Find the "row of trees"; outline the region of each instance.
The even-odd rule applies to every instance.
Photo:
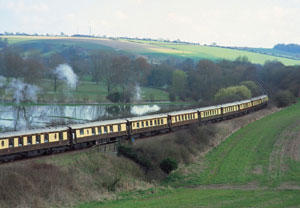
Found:
[[[205,102],[210,101],[224,102],[228,100],[247,98],[251,92],[250,96],[256,96],[263,93],[256,83],[261,83],[273,96],[280,90],[288,90],[295,96],[300,96],[300,71],[298,66],[285,66],[279,62],[267,62],[263,66],[251,64],[246,57],[239,57],[234,61],[229,61],[223,60],[216,62],[208,60],[201,60],[197,62],[191,59],[179,59],[171,58],[156,64],[149,63],[148,58],[130,56],[110,51],[103,51],[87,50],[79,47],[62,45],[60,52],[45,56],[35,50],[26,48],[10,47],[4,44],[1,50],[0,46],[0,75],[7,77],[22,78],[28,83],[39,84],[40,79],[51,79],[53,82],[53,90],[56,91],[58,87],[57,74],[52,73],[59,64],[68,63],[81,80],[84,77],[90,77],[95,83],[105,85],[110,98],[117,102],[121,101],[128,102],[133,95],[133,88],[137,85],[157,88],[166,90],[169,92],[171,100],[192,100]],[[49,52],[46,50],[53,50],[52,46],[48,44],[35,46]]]

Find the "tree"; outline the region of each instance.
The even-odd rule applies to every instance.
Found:
[[[193,60],[194,59],[188,58],[186,59],[180,64],[180,68],[184,71],[186,72],[189,71],[194,70],[195,66],[195,64]]]
[[[16,78],[21,77],[25,75],[24,70],[24,61],[21,56],[17,53],[11,50],[6,50],[4,56],[5,70],[6,68],[4,75],[8,77],[12,77]]]
[[[240,86],[233,86],[226,88],[222,88],[216,93],[215,98],[216,102],[219,103],[224,103],[236,101],[247,99],[251,98],[251,92],[246,86],[242,85]]]
[[[285,107],[291,105],[291,104],[296,103],[296,99],[294,95],[288,90],[281,90],[279,91],[278,91],[275,97],[275,102],[278,108],[279,107]]]
[[[121,97],[123,102],[129,102],[131,95],[132,91],[130,90],[135,83],[134,82],[132,74],[132,70],[130,70],[130,59],[126,56],[119,56],[114,58],[113,57],[111,71],[112,72],[112,76],[110,82],[114,84],[116,86],[118,86],[121,91]]]
[[[35,84],[39,82],[42,77],[45,68],[43,64],[37,60],[32,58],[25,60],[25,74],[24,78],[25,82],[32,84]]]
[[[170,76],[175,69],[169,65],[165,64],[167,63],[163,63],[154,67],[148,77],[148,82],[149,86],[156,87],[160,88],[163,87],[170,85],[172,81],[172,76]]]
[[[110,94],[113,87],[113,73],[111,69],[112,65],[112,59],[111,54],[98,51],[91,55],[92,67],[92,80],[96,82],[97,84],[101,81],[105,82],[108,94]]]
[[[201,60],[197,65],[195,71],[189,71],[188,74],[187,79],[190,96],[195,100],[206,99],[204,100],[208,100],[212,97],[211,96],[215,94],[222,84],[222,73],[221,69],[218,65],[211,61],[207,60]]]
[[[52,55],[48,60],[49,72],[49,76],[52,78],[54,86],[54,89],[55,93],[58,87],[58,76],[56,72],[55,74],[56,67],[61,64],[66,63],[66,61],[60,54],[56,53]]]
[[[133,75],[134,74],[136,82],[142,84],[142,85],[146,85],[147,81],[147,77],[150,73],[151,66],[147,61],[146,59],[142,57],[138,57],[138,58],[132,61],[132,70],[134,71]]]
[[[258,96],[261,94],[262,94],[260,89],[258,85],[253,81],[244,81],[240,83],[240,85],[244,85],[245,86],[250,90],[253,97]]]
[[[186,86],[186,76],[184,72],[180,70],[174,70],[172,74],[172,82],[171,93],[172,91],[174,95],[178,95],[180,98],[184,98]]]
[[[247,56],[238,56],[235,60],[236,62],[240,62],[246,64],[244,63],[249,63],[250,62]]]

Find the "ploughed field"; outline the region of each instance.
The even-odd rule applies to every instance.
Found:
[[[204,156],[197,159],[197,162],[187,165],[172,173],[168,178],[163,181],[163,185],[169,186],[173,188],[157,189],[136,193],[126,193],[122,200],[112,201],[104,203],[100,202],[95,202],[81,205],[80,208],[93,207],[208,207],[300,207],[300,103],[282,110],[250,124],[242,128],[233,134],[218,146],[214,148]]]

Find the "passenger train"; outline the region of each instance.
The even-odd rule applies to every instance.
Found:
[[[53,152],[80,148],[92,146],[98,144],[104,144],[122,140],[122,139],[152,135],[169,131],[196,123],[202,124],[203,123],[218,121],[245,114],[264,107],[268,104],[268,95],[263,95],[250,99],[236,102],[213,106],[187,110],[172,112],[164,114],[158,114],[129,118],[101,121],[82,124],[74,124],[66,126],[54,127],[2,133],[0,133],[0,161],[8,161],[20,158],[45,154],[49,154]]]

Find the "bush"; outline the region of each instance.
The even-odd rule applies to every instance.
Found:
[[[118,153],[119,157],[121,155],[128,158],[132,160],[141,166],[145,168],[146,168],[146,170],[150,169],[152,166],[150,161],[141,155],[138,155],[137,151],[134,148],[126,146],[120,145],[118,148]]]
[[[163,162],[160,163],[160,167],[164,172],[168,174],[172,171],[177,169],[178,167],[178,163],[175,159],[169,158],[167,158],[161,161]]]
[[[115,102],[120,102],[121,100],[121,96],[119,92],[116,92],[112,93],[108,95],[107,96],[106,98],[112,102],[117,103]]]
[[[279,91],[278,91],[275,97],[275,102],[278,108],[279,107],[285,107],[291,105],[291,104],[296,103],[296,99],[294,95],[288,90],[281,90]]]

